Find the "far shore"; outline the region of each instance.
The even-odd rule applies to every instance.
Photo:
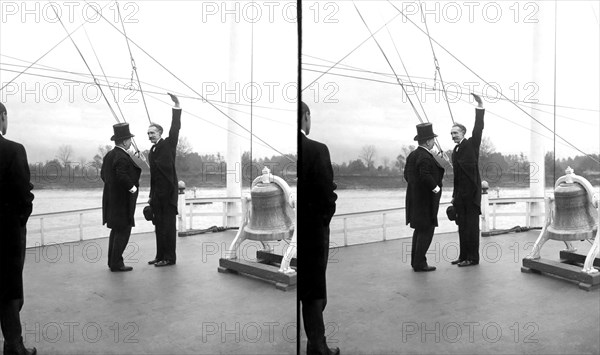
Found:
[[[334,179],[338,189],[391,189],[406,188],[406,183],[403,177],[398,175],[391,176],[381,175],[362,176],[360,175],[336,175]],[[76,176],[66,177],[58,177],[54,176],[46,177],[32,176],[31,181],[35,189],[95,189],[103,187],[103,181],[98,177],[80,177]],[[185,182],[188,188],[226,188],[226,176],[221,174],[215,175],[206,175],[202,176],[190,174],[179,174],[178,179]],[[525,188],[529,187],[529,182],[526,175],[516,175],[518,176],[503,177],[500,179],[487,179],[490,189],[501,188]],[[140,187],[149,186],[150,182],[150,178],[149,174],[142,174],[140,181]],[[453,183],[452,176],[446,176],[443,182],[445,188],[452,187]],[[291,186],[296,186],[298,180],[294,177],[283,177],[286,182]],[[250,187],[250,179],[244,179],[243,184],[244,187]],[[547,179],[546,183],[546,187],[553,187],[552,179]],[[594,181],[589,181],[595,186],[600,185],[599,179],[594,179]],[[482,180],[486,180],[484,176]]]

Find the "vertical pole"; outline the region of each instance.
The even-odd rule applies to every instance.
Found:
[[[554,14],[554,4],[550,2],[546,3],[540,2],[539,22],[533,25],[533,61],[532,65],[533,77],[533,84],[539,89],[537,97],[533,99],[530,115],[539,121],[544,121],[540,109],[544,109],[536,103],[552,102],[553,86],[552,82],[554,58],[553,52]],[[540,124],[532,119],[531,124],[529,161],[532,165],[530,173],[530,197],[538,197],[543,198],[545,194],[545,146],[542,135],[538,134],[545,130]],[[544,210],[543,202],[532,202],[531,207],[531,214],[542,214]],[[543,226],[543,216],[533,216],[527,221],[531,227]]]
[[[496,224],[497,208],[497,204],[495,203],[493,203],[493,223],[492,228],[495,229],[496,229]]]
[[[383,222],[382,226],[383,230],[383,241],[386,241],[386,213],[383,213]]]
[[[180,232],[184,232],[187,230],[185,220],[186,202],[185,189],[185,185],[182,180],[179,183],[178,206],[178,231]]]
[[[344,218],[343,220],[343,224],[344,240],[344,246],[347,246],[347,218]]]
[[[250,73],[246,65],[251,53],[250,48],[251,34],[248,21],[242,21],[236,22],[229,16],[230,26],[229,69],[227,90],[223,93],[222,97],[224,101],[237,103],[242,103],[243,97],[241,88],[250,80]],[[226,175],[227,197],[234,198],[238,201],[241,199],[242,173],[242,157],[243,149],[241,137],[246,137],[248,133],[239,126],[244,122],[248,122],[235,109],[231,104],[227,112],[229,117],[227,127],[228,131],[227,135],[226,170]],[[226,205],[227,211],[224,223],[225,227],[239,226],[239,218],[236,216],[229,216],[227,215],[239,213],[241,207],[239,202],[227,202]]]
[[[481,206],[482,210],[481,223],[481,232],[489,232],[489,196],[488,192],[489,186],[487,181],[482,181],[482,193]]]
[[[79,229],[80,241],[83,241],[83,213],[79,213]]]
[[[188,213],[189,229],[192,230],[193,228],[194,206],[195,207],[194,203],[191,203],[189,209],[188,208]]]
[[[41,242],[41,246],[44,246],[44,219],[42,216],[40,219],[40,226]]]

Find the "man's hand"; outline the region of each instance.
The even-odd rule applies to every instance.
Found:
[[[477,95],[473,93],[470,94],[474,97],[474,98],[477,103],[479,108],[483,108],[483,102],[481,98]]]
[[[179,103],[179,99],[174,95],[170,93],[168,93],[168,94],[174,103],[174,107],[177,108],[181,107],[180,106]]]

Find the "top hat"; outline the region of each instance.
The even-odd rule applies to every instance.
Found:
[[[114,125],[113,126],[114,134],[111,138],[112,141],[115,141],[124,140],[128,138],[134,137],[134,135],[130,133],[129,127],[129,123],[119,123]]]
[[[415,141],[421,140],[425,140],[437,137],[437,135],[433,133],[432,124],[430,123],[424,123],[416,125],[417,131],[417,136],[413,137]]]

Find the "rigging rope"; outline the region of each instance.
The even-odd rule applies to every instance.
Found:
[[[517,107],[521,111],[539,124],[565,142],[573,148],[586,156],[595,162],[600,164],[600,160],[598,160],[594,157],[587,153],[568,141],[560,135],[557,134],[551,129],[542,123],[527,112],[518,105],[517,105],[499,90],[497,89],[475,72],[468,66],[433,38],[429,35],[428,37],[451,56],[468,70],[480,80],[487,85],[492,87],[499,95],[507,100]],[[427,35],[425,31],[424,31],[398,8],[394,4],[388,0],[391,6],[395,8],[406,19],[411,23],[424,34]]]
[[[400,80],[387,56],[372,32],[359,10],[354,1],[353,0],[353,5],[362,21],[380,50],[386,61],[390,67],[398,83],[407,97],[410,104],[418,118],[421,123],[424,123],[406,90],[403,84]],[[448,157],[443,150],[437,138],[435,138],[435,144],[443,158],[452,168],[452,165]]]
[[[62,21],[55,8],[51,6],[59,22],[65,31],[69,34],[69,38],[79,54],[91,75],[96,85],[100,91],[116,121],[119,123],[119,119],[117,115],[105,94],[99,82],[93,73],[90,67],[82,53],[69,32]],[[146,160],[141,154],[133,138],[132,137],[132,142],[138,156],[149,166]],[[96,56],[97,60],[99,58]]]
[[[210,101],[205,99],[204,96],[199,93],[167,68],[146,51],[143,48],[130,38],[126,36],[126,35],[107,19],[105,18],[103,14],[99,12],[95,7],[91,6],[92,9],[103,19],[117,31],[126,37],[132,43],[162,68],[199,97],[210,105],[220,113],[226,117],[245,131],[250,133],[248,129],[228,115],[222,110]],[[293,163],[296,163],[296,160],[281,152],[263,139],[255,135],[252,135],[257,139],[262,142],[266,145],[271,149],[283,156],[289,160]]]
[[[426,21],[426,17],[423,11],[423,3],[420,4],[421,9],[421,13],[427,32],[434,60],[434,63],[436,70],[435,74],[439,74],[441,84],[446,101],[451,118],[453,124],[455,123],[448,98],[441,72],[438,60],[436,56],[431,38],[429,34],[428,26]],[[435,76],[434,78],[434,88],[435,86]]]
[[[398,14],[395,16],[378,29],[371,35],[362,41],[362,42],[346,55],[339,60],[332,66],[326,71],[315,79],[309,84],[302,89],[301,92],[305,90],[320,79],[322,77],[327,74],[330,70],[334,68],[341,62],[349,56],[355,51],[359,48],[376,34],[388,24],[392,22],[394,20],[400,15]]]
[[[97,54],[89,36],[87,31],[84,26],[84,31],[89,43],[96,58],[98,64],[101,70],[104,77],[106,83],[112,95],[114,101],[121,115],[123,122],[126,122],[125,117],[122,111],[114,93],[110,88],[110,84],[107,77],[102,65]],[[119,122],[118,119],[117,122]]]
[[[79,54],[91,75],[95,83],[99,89],[108,106],[116,121],[119,122],[119,120],[116,114],[106,96],[99,82],[96,78],[86,60],[79,48],[71,36],[71,35],[65,26],[53,5],[51,6],[59,22],[67,34],[72,43]]]
[[[69,33],[67,30],[67,36],[65,37],[45,53],[35,61],[32,64],[17,75],[11,80],[3,86],[0,88],[0,92],[13,82],[30,68],[42,59],[48,54],[61,44],[64,41],[68,38],[71,38],[71,34],[75,32],[80,28],[86,24],[86,21],[83,21],[77,28],[71,32]],[[101,8],[101,12],[105,7],[109,5],[108,4]],[[56,11],[52,5],[51,6],[56,14]]]
[[[124,22],[121,16],[120,9],[118,2],[119,1],[115,1],[116,6],[119,19],[122,25],[123,31],[127,45],[130,57],[133,73],[134,71],[138,82],[139,88],[147,115],[149,123],[152,124],[149,112],[144,95],[143,89],[142,88],[134,58],[129,44],[129,39],[127,35],[126,36],[125,26]]]

